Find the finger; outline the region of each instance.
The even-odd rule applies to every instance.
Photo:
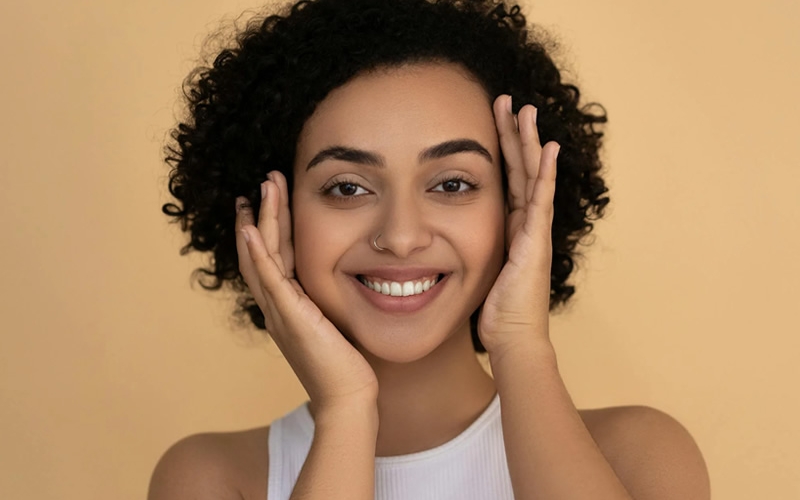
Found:
[[[292,240],[292,225],[287,182],[283,174],[278,171],[272,171],[267,177],[274,182],[278,188],[278,195],[279,199],[278,210],[279,244],[279,251],[283,261],[286,271],[286,276],[290,278],[294,276],[294,252]]]
[[[245,239],[248,256],[252,261],[257,275],[256,282],[262,291],[267,308],[276,318],[278,310],[287,310],[292,300],[296,300],[297,294],[290,282],[285,276],[281,267],[275,258],[277,254],[269,253],[268,244],[264,241],[262,230],[251,225],[246,225],[239,231]]]
[[[243,228],[247,226],[253,227],[252,207],[246,197],[236,197],[236,210],[235,235],[238,256],[239,268],[254,299],[264,314],[266,330],[271,336],[276,329],[274,322],[279,319],[274,303],[265,291],[255,264],[251,257]]]
[[[522,185],[526,186],[525,200],[530,201],[538,175],[542,153],[542,149],[536,123],[537,113],[537,109],[531,105],[526,105],[519,111],[520,134],[520,138],[523,162],[526,175],[526,181]]]
[[[544,147],[541,157],[542,159],[525,223],[530,226],[525,230],[533,235],[550,240],[554,213],[554,197],[556,184],[557,158],[560,148],[560,144],[550,141]]]
[[[262,264],[257,264],[251,255],[251,248],[260,248],[266,250],[262,235],[253,224],[252,208],[248,200],[242,196],[236,199],[237,216],[236,221],[236,239],[240,270],[255,300],[264,314],[266,331],[279,344],[281,339],[276,338],[275,334],[283,331],[283,322],[273,296],[277,289],[284,298],[284,302],[290,298],[292,289],[297,294],[299,285],[293,280],[289,281],[289,286],[274,283],[285,281],[280,265],[268,257]],[[245,233],[252,239],[254,237],[256,241],[251,243],[246,240]],[[265,272],[258,269],[266,265],[269,269]]]
[[[247,243],[242,232],[242,228],[247,225],[253,225],[254,221],[252,213],[252,207],[249,201],[244,197],[237,197],[235,204],[236,213],[235,228],[235,235],[238,259],[239,265],[239,269],[253,296],[257,303],[262,307],[265,303],[265,298],[258,280],[258,273],[247,249]]]
[[[274,182],[267,180],[261,184],[262,199],[261,208],[259,216],[258,230],[261,234],[266,251],[268,255],[278,266],[284,276],[286,276],[286,269],[280,251],[280,229],[277,216],[278,210],[278,188]]]
[[[525,190],[527,178],[525,170],[519,132],[512,110],[512,98],[508,95],[501,95],[494,102],[493,109],[495,121],[503,157],[505,161],[508,180],[508,189],[509,203],[511,211],[521,208],[525,205]]]

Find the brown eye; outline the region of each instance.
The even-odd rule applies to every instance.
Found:
[[[443,192],[449,194],[464,194],[475,189],[475,185],[462,179],[456,178],[452,178],[441,182],[432,190],[438,192]]]
[[[338,198],[351,198],[363,195],[368,194],[367,190],[358,184],[346,181],[337,182],[321,189],[322,192],[331,197]]]
[[[351,196],[355,195],[358,189],[357,185],[350,183],[343,183],[338,186],[339,192],[344,196]]]

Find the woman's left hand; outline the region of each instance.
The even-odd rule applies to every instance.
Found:
[[[506,220],[506,246],[508,258],[486,299],[480,316],[478,329],[480,338],[490,355],[542,341],[549,344],[549,312],[552,247],[551,229],[554,211],[553,207],[556,173],[556,160],[560,147],[555,141],[541,146],[536,124],[537,109],[531,105],[522,106],[516,119],[512,112],[511,96],[501,95],[495,100],[493,108],[501,147],[506,166],[508,179],[508,214]]]

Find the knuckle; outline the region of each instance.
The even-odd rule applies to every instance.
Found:
[[[522,146],[528,148],[540,145],[539,144],[535,136],[528,134],[521,134],[520,139]]]

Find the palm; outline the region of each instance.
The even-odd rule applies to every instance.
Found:
[[[305,293],[295,279],[287,280],[292,287],[296,296],[295,308],[287,314],[281,316],[289,318],[287,322],[281,321],[281,325],[276,325],[275,331],[291,331],[293,335],[272,335],[276,343],[313,401],[321,401],[351,397],[358,393],[371,393],[377,390],[377,379],[372,369],[365,359],[345,338],[342,334]]]

